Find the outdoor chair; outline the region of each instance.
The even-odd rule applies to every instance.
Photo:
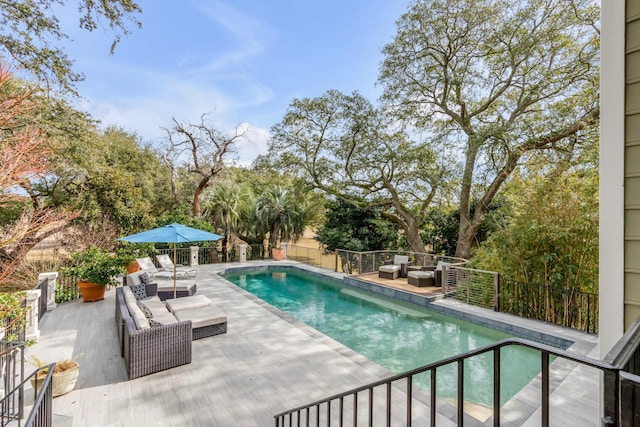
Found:
[[[162,271],[167,271],[174,272],[174,264],[169,255],[167,254],[156,255],[156,259],[161,268],[159,269]],[[186,272],[186,277],[195,277],[197,270],[180,264],[175,265],[176,272]]]
[[[144,258],[137,258],[136,260],[141,269],[147,273],[154,278],[171,279],[173,278],[173,271],[169,272],[170,271],[161,271],[157,268],[149,256]]]
[[[379,274],[379,278],[389,279],[394,280],[399,277],[403,264],[406,266],[409,262],[409,256],[394,255],[393,264],[380,266],[378,270]]]

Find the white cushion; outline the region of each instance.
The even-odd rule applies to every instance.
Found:
[[[409,260],[409,257],[407,256],[395,255],[394,258],[393,264],[396,265],[404,264],[408,264]]]
[[[210,299],[202,295],[194,295],[186,297],[173,299],[167,299],[165,302],[167,307],[171,312],[175,313],[178,311],[190,310],[193,309],[213,305]]]
[[[133,273],[126,275],[126,281],[128,286],[134,286],[138,285],[142,283],[140,276],[145,273],[147,272],[143,271],[138,271]]]
[[[436,270],[438,271],[442,271],[443,267],[444,266],[448,266],[451,264],[446,262],[440,261],[438,261],[436,266]]]
[[[131,291],[128,287],[124,287],[123,291],[128,289],[129,293],[125,293],[125,300],[128,310],[131,315],[133,319],[137,329],[141,330],[150,328],[150,324],[144,313],[142,311],[138,306],[135,297]]]
[[[434,277],[434,273],[430,271],[411,271],[407,273],[407,277],[419,279],[420,278],[427,278]]]
[[[181,310],[175,313],[176,318],[181,321],[188,320],[192,320],[192,328],[196,328],[223,323],[227,321],[227,315],[221,310],[214,306],[207,306],[186,310]]]
[[[388,273],[394,273],[392,272],[400,271],[401,268],[400,265],[384,265],[379,267],[379,271],[380,271]]]

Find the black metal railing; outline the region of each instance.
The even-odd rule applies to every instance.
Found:
[[[598,293],[585,292],[581,290],[543,284],[526,283],[514,280],[504,276],[500,276],[498,292],[499,296],[499,311],[517,315],[523,317],[541,320],[562,326],[581,330],[592,333],[597,333],[599,318],[599,297]]]
[[[638,413],[639,404],[634,397],[640,394],[632,394],[640,388],[640,377],[621,372],[621,367],[602,361],[589,358],[525,339],[511,338],[455,356],[400,374],[286,411],[274,416],[276,427],[309,426],[356,425],[363,421],[367,421],[369,425],[378,424],[377,417],[384,417],[387,426],[392,424],[392,412],[396,417],[394,424],[402,424],[411,427],[415,417],[414,408],[422,404],[428,406],[427,416],[432,427],[436,426],[437,395],[436,391],[437,377],[436,370],[446,365],[455,364],[458,372],[457,399],[457,413],[454,419],[458,426],[464,425],[464,388],[465,360],[486,353],[492,353],[494,362],[493,383],[493,426],[498,427],[501,422],[501,407],[500,403],[501,383],[500,361],[501,349],[511,346],[523,346],[541,352],[541,426],[548,427],[551,419],[550,408],[550,363],[551,357],[563,359],[605,372],[605,378],[613,380],[615,388],[608,390],[610,399],[608,403],[605,396],[604,420],[612,420],[613,425],[623,425],[620,420],[627,419]],[[430,382],[429,393],[415,387],[413,378],[424,373],[430,373]],[[402,390],[405,398],[392,399],[392,392],[397,397]],[[382,400],[374,401],[374,396],[383,393]],[[403,407],[394,408],[392,402]],[[366,420],[361,420],[362,411]],[[366,411],[359,410],[364,406]]]
[[[34,392],[34,404],[25,422],[25,427],[49,427],[53,425],[52,420],[53,393],[52,382],[52,378],[55,367],[55,363],[38,369],[32,373],[30,377],[25,380],[25,382],[38,377],[39,372],[45,369],[47,370],[47,374],[43,381],[38,378],[38,386]]]
[[[24,414],[24,389],[22,380],[24,377],[24,351],[25,343],[22,341],[14,341],[0,340],[0,366],[3,383],[4,397],[0,402],[0,426],[4,426],[14,421],[18,421],[18,426]]]

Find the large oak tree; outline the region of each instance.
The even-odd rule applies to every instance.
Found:
[[[311,99],[295,99],[291,104],[282,122],[273,127],[270,148],[270,156],[279,160],[280,166],[290,171],[298,171],[317,188],[361,208],[381,208],[383,217],[399,225],[404,231],[412,251],[420,253],[425,252],[425,245],[420,235],[420,231],[431,204],[438,195],[445,177],[447,162],[442,162],[426,144],[410,141],[403,129],[397,123],[359,94],[345,95],[338,91],[329,91],[322,96]]]
[[[456,145],[462,159],[459,196],[460,210],[460,229],[456,256],[468,257],[477,232],[482,223],[486,209],[510,174],[535,150],[555,150],[566,144],[580,142],[582,130],[598,121],[599,45],[598,8],[594,1],[586,0],[416,0],[398,21],[396,38],[382,50],[385,56],[380,73],[386,104],[398,113],[401,119],[409,120],[424,131]],[[479,201],[472,215],[471,205],[474,198]]]

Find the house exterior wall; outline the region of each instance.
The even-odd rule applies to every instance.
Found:
[[[625,74],[624,78],[625,86],[625,115],[624,134],[625,150],[624,175],[625,189],[624,193],[625,231],[624,326],[626,330],[640,315],[640,1],[627,1],[625,17]]]
[[[635,26],[635,20],[626,24],[625,13],[629,16],[638,16],[639,1],[626,1],[602,1],[601,58],[600,173],[600,234],[599,243],[600,353],[603,358],[624,332],[625,319],[630,319],[640,308],[640,174],[632,174],[633,168],[625,163],[625,155],[629,155],[629,163],[637,164],[633,161],[640,148],[640,120],[634,121],[636,115],[640,116],[640,80],[625,80],[625,62],[635,69],[629,75],[634,75],[636,67],[632,63],[640,60],[634,55],[635,51],[625,51],[625,33],[629,38],[629,47],[640,43],[640,32],[635,36],[631,30],[624,31],[627,24],[633,27],[634,32],[640,29]],[[625,97],[631,98],[625,105]],[[625,290],[625,283],[630,284]]]

